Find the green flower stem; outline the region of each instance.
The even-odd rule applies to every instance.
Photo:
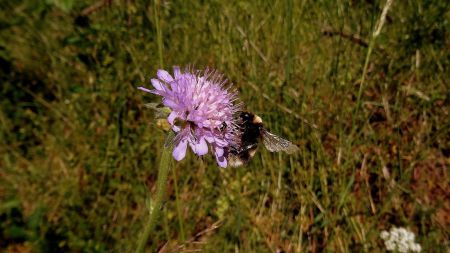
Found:
[[[163,206],[163,201],[166,190],[167,182],[168,175],[170,170],[170,160],[171,148],[165,147],[162,152],[162,156],[160,162],[159,170],[158,174],[156,194],[155,198],[150,201],[149,210],[150,216],[139,239],[137,247],[135,252],[139,253],[143,252],[146,243],[155,225],[161,210]],[[168,139],[171,135],[173,134],[169,134]]]
[[[176,199],[177,215],[178,213],[179,226],[181,237],[182,242],[183,242],[187,239],[185,239],[184,227],[182,217],[181,205],[180,203],[179,192],[178,188],[177,177],[176,173],[175,168],[171,171],[173,172],[173,177],[175,189]]]

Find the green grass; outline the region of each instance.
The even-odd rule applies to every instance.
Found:
[[[260,114],[271,131],[294,141],[301,149],[296,155],[273,154],[262,149],[248,166],[236,169],[220,169],[211,157],[201,160],[190,154],[181,162],[173,164],[173,170],[169,175],[167,201],[146,248],[147,252],[188,252],[195,249],[208,252],[385,252],[379,232],[396,225],[413,229],[425,252],[447,252],[449,248],[450,213],[448,168],[450,164],[450,78],[449,35],[450,5],[444,1],[394,1],[380,35],[372,42],[372,35],[385,5],[384,1],[148,1],[23,1],[1,1],[0,17],[0,250],[6,252],[133,252],[148,215],[147,199],[155,193],[157,171],[165,135],[155,124],[153,112],[143,107],[145,103],[158,101],[157,97],[138,91],[136,86],[147,85],[158,68],[193,65],[198,68],[213,67],[221,71],[235,84],[247,109]]]

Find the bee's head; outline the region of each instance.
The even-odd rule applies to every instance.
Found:
[[[258,116],[252,113],[246,112],[241,112],[240,117],[243,123],[247,123],[260,124],[262,123],[262,119]]]
[[[243,120],[241,121],[245,123],[250,122],[253,120],[254,115],[250,113],[246,112],[241,112],[240,117],[241,120]]]

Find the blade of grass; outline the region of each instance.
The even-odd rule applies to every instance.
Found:
[[[380,18],[377,23],[371,37],[368,48],[362,73],[361,80],[358,93],[357,98],[356,106],[353,115],[353,126],[355,126],[354,122],[355,118],[359,111],[361,106],[361,97],[364,90],[364,88],[367,72],[368,66],[370,61],[370,57],[372,53],[373,49],[375,45],[376,39],[378,37],[385,22],[387,13],[389,10],[393,2],[393,0],[387,0],[381,14]]]
[[[157,35],[158,57],[159,55],[159,67],[162,68],[163,68],[164,65],[163,60],[163,46],[162,33],[159,16],[159,4],[160,6],[159,0],[155,0],[154,9],[155,23]]]

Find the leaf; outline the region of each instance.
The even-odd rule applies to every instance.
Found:
[[[41,207],[37,207],[28,219],[28,227],[34,230],[37,230],[42,222],[43,222],[43,217],[44,217],[46,213],[46,209],[44,207],[40,206]]]
[[[47,3],[52,4],[57,7],[66,12],[70,12],[72,9],[74,4],[74,0],[47,0]]]
[[[27,236],[27,232],[25,228],[19,226],[13,225],[5,229],[4,233],[5,233],[7,237],[14,239],[25,239]]]
[[[16,199],[12,200],[5,202],[1,204],[0,205],[0,213],[2,212],[6,212],[4,211],[9,210],[13,208],[20,208],[20,201]]]

